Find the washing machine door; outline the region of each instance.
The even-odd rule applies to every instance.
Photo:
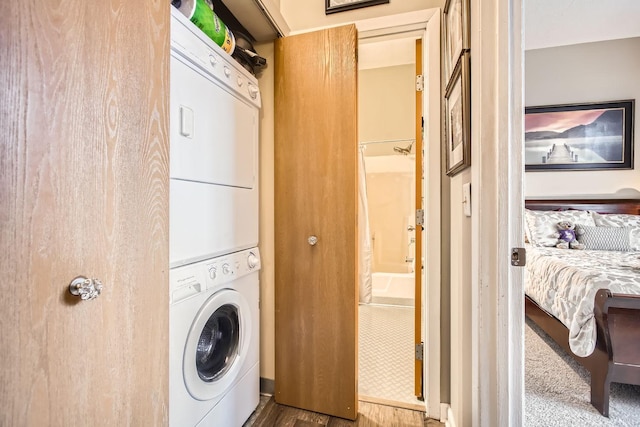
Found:
[[[235,381],[247,355],[248,348],[251,337],[251,326],[249,305],[245,299],[239,292],[225,288],[211,296],[203,305],[195,317],[187,338],[183,360],[183,369],[185,384],[189,392],[197,400],[210,400],[224,393]]]

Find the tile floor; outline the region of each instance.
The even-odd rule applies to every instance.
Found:
[[[407,404],[424,406],[423,402],[417,400],[413,394],[414,386],[414,307],[368,304],[361,304],[359,308],[359,394],[363,400],[363,396]]]

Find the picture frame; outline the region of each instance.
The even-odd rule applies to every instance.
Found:
[[[634,131],[633,127],[635,100],[616,101],[525,107],[525,131],[524,135],[525,157],[525,171],[553,171],[633,169],[634,142],[633,137]]]
[[[448,176],[454,176],[471,165],[470,122],[470,53],[466,50],[459,58],[445,92],[444,103],[444,145],[446,153],[446,172]]]
[[[391,0],[325,0],[325,14],[327,15],[335,13],[357,9],[372,6],[384,4],[388,4]]]
[[[463,52],[470,49],[469,24],[469,0],[447,0],[445,4],[443,15],[443,40],[444,46],[443,65],[444,85],[446,86],[452,76],[454,68]]]

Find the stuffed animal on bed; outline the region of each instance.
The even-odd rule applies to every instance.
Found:
[[[556,245],[557,248],[566,249],[584,249],[585,246],[576,239],[582,232],[581,228],[576,229],[576,226],[570,221],[561,221],[557,223],[557,230],[556,235],[558,242]]]

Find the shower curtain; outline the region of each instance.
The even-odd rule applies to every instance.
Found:
[[[372,253],[367,202],[366,177],[366,173],[364,155],[364,147],[360,146],[359,152],[358,173],[358,191],[359,195],[358,214],[358,231],[359,251],[358,255],[359,269],[359,301],[363,303],[370,303],[372,298],[372,280],[371,276],[372,264]]]

